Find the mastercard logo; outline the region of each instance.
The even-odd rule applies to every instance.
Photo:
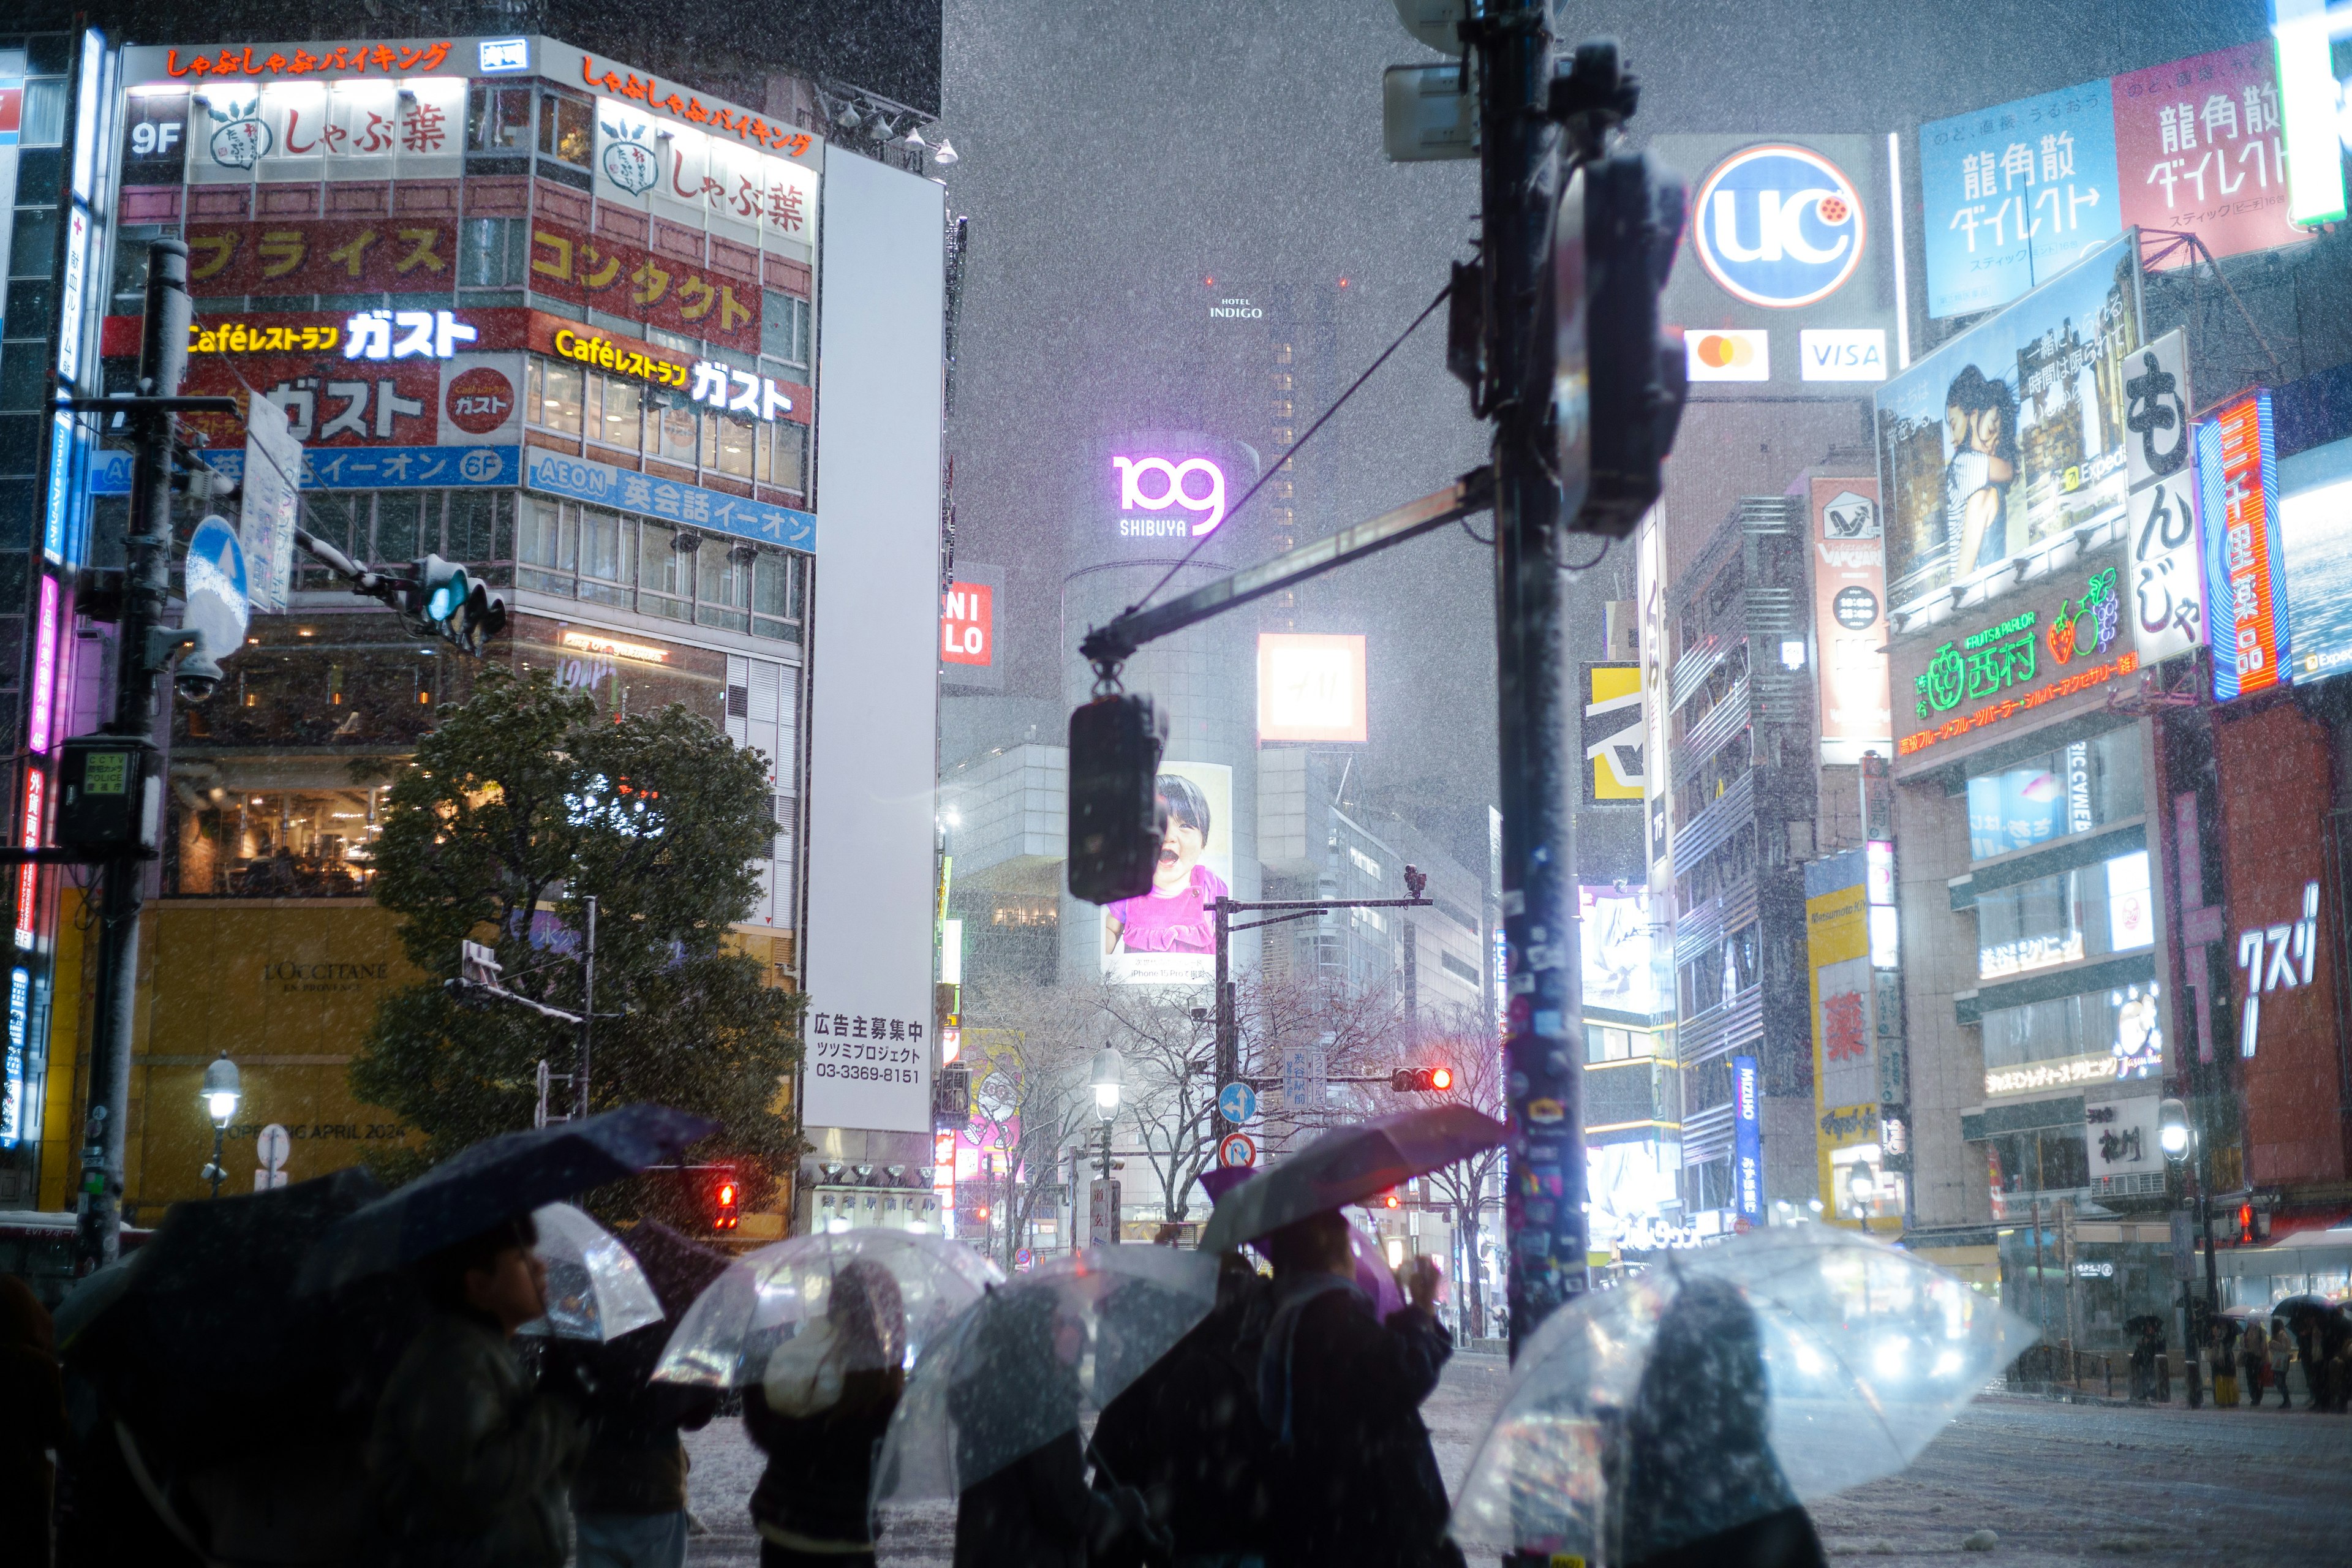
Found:
[[[1769,332],[1762,329],[1691,329],[1685,332],[1686,373],[1691,381],[1739,381],[1762,382],[1770,380]]]
[[[1718,332],[1701,334],[1690,350],[1701,364],[1711,369],[1724,369],[1753,363],[1758,356],[1756,346],[1743,339]]]

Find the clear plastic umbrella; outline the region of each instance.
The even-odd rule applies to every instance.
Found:
[[[1139,1377],[1210,1311],[1215,1301],[1219,1263],[1215,1254],[1156,1247],[1096,1247],[1056,1258],[991,1292],[923,1351],[887,1431],[876,1470],[874,1503],[958,1497],[962,1490],[1080,1425]]]
[[[605,1342],[661,1321],[664,1315],[653,1289],[635,1258],[620,1240],[575,1205],[559,1203],[544,1205],[532,1213],[540,1238],[536,1250],[548,1270],[546,1316],[521,1326],[519,1332]]]
[[[1822,1225],[1758,1230],[1719,1247],[1672,1253],[1634,1283],[1591,1295],[1554,1314],[1520,1353],[1505,1403],[1474,1458],[1453,1514],[1452,1533],[1471,1552],[1560,1553],[1617,1568],[1906,1468],[1989,1379],[2037,1337],[2032,1326],[1945,1270],[1891,1246]]]
[[[934,1335],[981,1298],[985,1288],[1004,1279],[1001,1270],[962,1242],[902,1229],[864,1228],[796,1237],[751,1252],[735,1262],[700,1294],[677,1323],[653,1375],[656,1381],[719,1388],[761,1383],[772,1352],[805,1331],[824,1325],[839,1276],[854,1262],[877,1266],[896,1281],[907,1349],[919,1355]]]

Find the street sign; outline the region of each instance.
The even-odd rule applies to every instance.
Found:
[[[1464,91],[1465,73],[1460,63],[1391,66],[1383,72],[1383,151],[1391,162],[1472,159],[1477,157],[1476,95]]]
[[[1088,1245],[1094,1247],[1113,1246],[1120,1243],[1119,1224],[1121,1205],[1119,1183],[1115,1179],[1097,1179],[1090,1183],[1088,1192]]]
[[[208,516],[200,522],[190,541],[185,556],[183,627],[200,632],[205,639],[204,655],[216,662],[242,650],[250,609],[245,553],[235,531],[219,516]]]
[[[1219,1094],[1217,1102],[1220,1114],[1228,1123],[1237,1127],[1245,1126],[1256,1118],[1258,1108],[1257,1095],[1254,1088],[1245,1082],[1233,1081],[1223,1086]]]
[[[288,608],[303,451],[299,442],[291,436],[284,409],[266,397],[250,397],[239,522],[248,571],[247,594],[252,609],[264,614],[283,614]]]
[[[272,1123],[263,1127],[257,1138],[257,1157],[265,1168],[256,1169],[254,1191],[262,1192],[288,1186],[289,1178],[284,1167],[289,1152],[289,1137],[285,1126]]]
[[[1256,1149],[1253,1140],[1246,1133],[1234,1132],[1220,1141],[1218,1154],[1220,1166],[1223,1168],[1248,1168],[1254,1166],[1256,1156]]]
[[[1016,1271],[1029,1271],[1034,1266],[1034,1255],[1031,1248],[1024,1247],[1015,1249],[1014,1263]]]
[[[1328,1068],[1324,1051],[1316,1046],[1285,1047],[1282,1053],[1282,1073],[1286,1112],[1294,1115],[1306,1109],[1320,1110],[1328,1104]]]

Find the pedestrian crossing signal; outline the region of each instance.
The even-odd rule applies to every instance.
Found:
[[[738,1228],[740,1188],[736,1181],[730,1177],[719,1181],[713,1191],[714,1205],[713,1230],[729,1231]]]

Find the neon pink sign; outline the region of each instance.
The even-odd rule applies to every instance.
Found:
[[[1220,466],[1204,458],[1192,458],[1180,463],[1162,458],[1133,458],[1114,456],[1111,461],[1119,477],[1120,534],[1132,538],[1204,536],[1216,530],[1225,515],[1226,479]],[[1151,519],[1123,515],[1139,511],[1159,513],[1172,507],[1180,507],[1196,515],[1192,518]],[[1205,481],[1205,489],[1188,482],[1197,476]],[[1147,493],[1156,486],[1158,494]]]
[[[49,750],[51,739],[57,647],[58,588],[57,579],[45,575],[41,579],[40,606],[28,726],[28,747],[35,752],[45,753]]]

